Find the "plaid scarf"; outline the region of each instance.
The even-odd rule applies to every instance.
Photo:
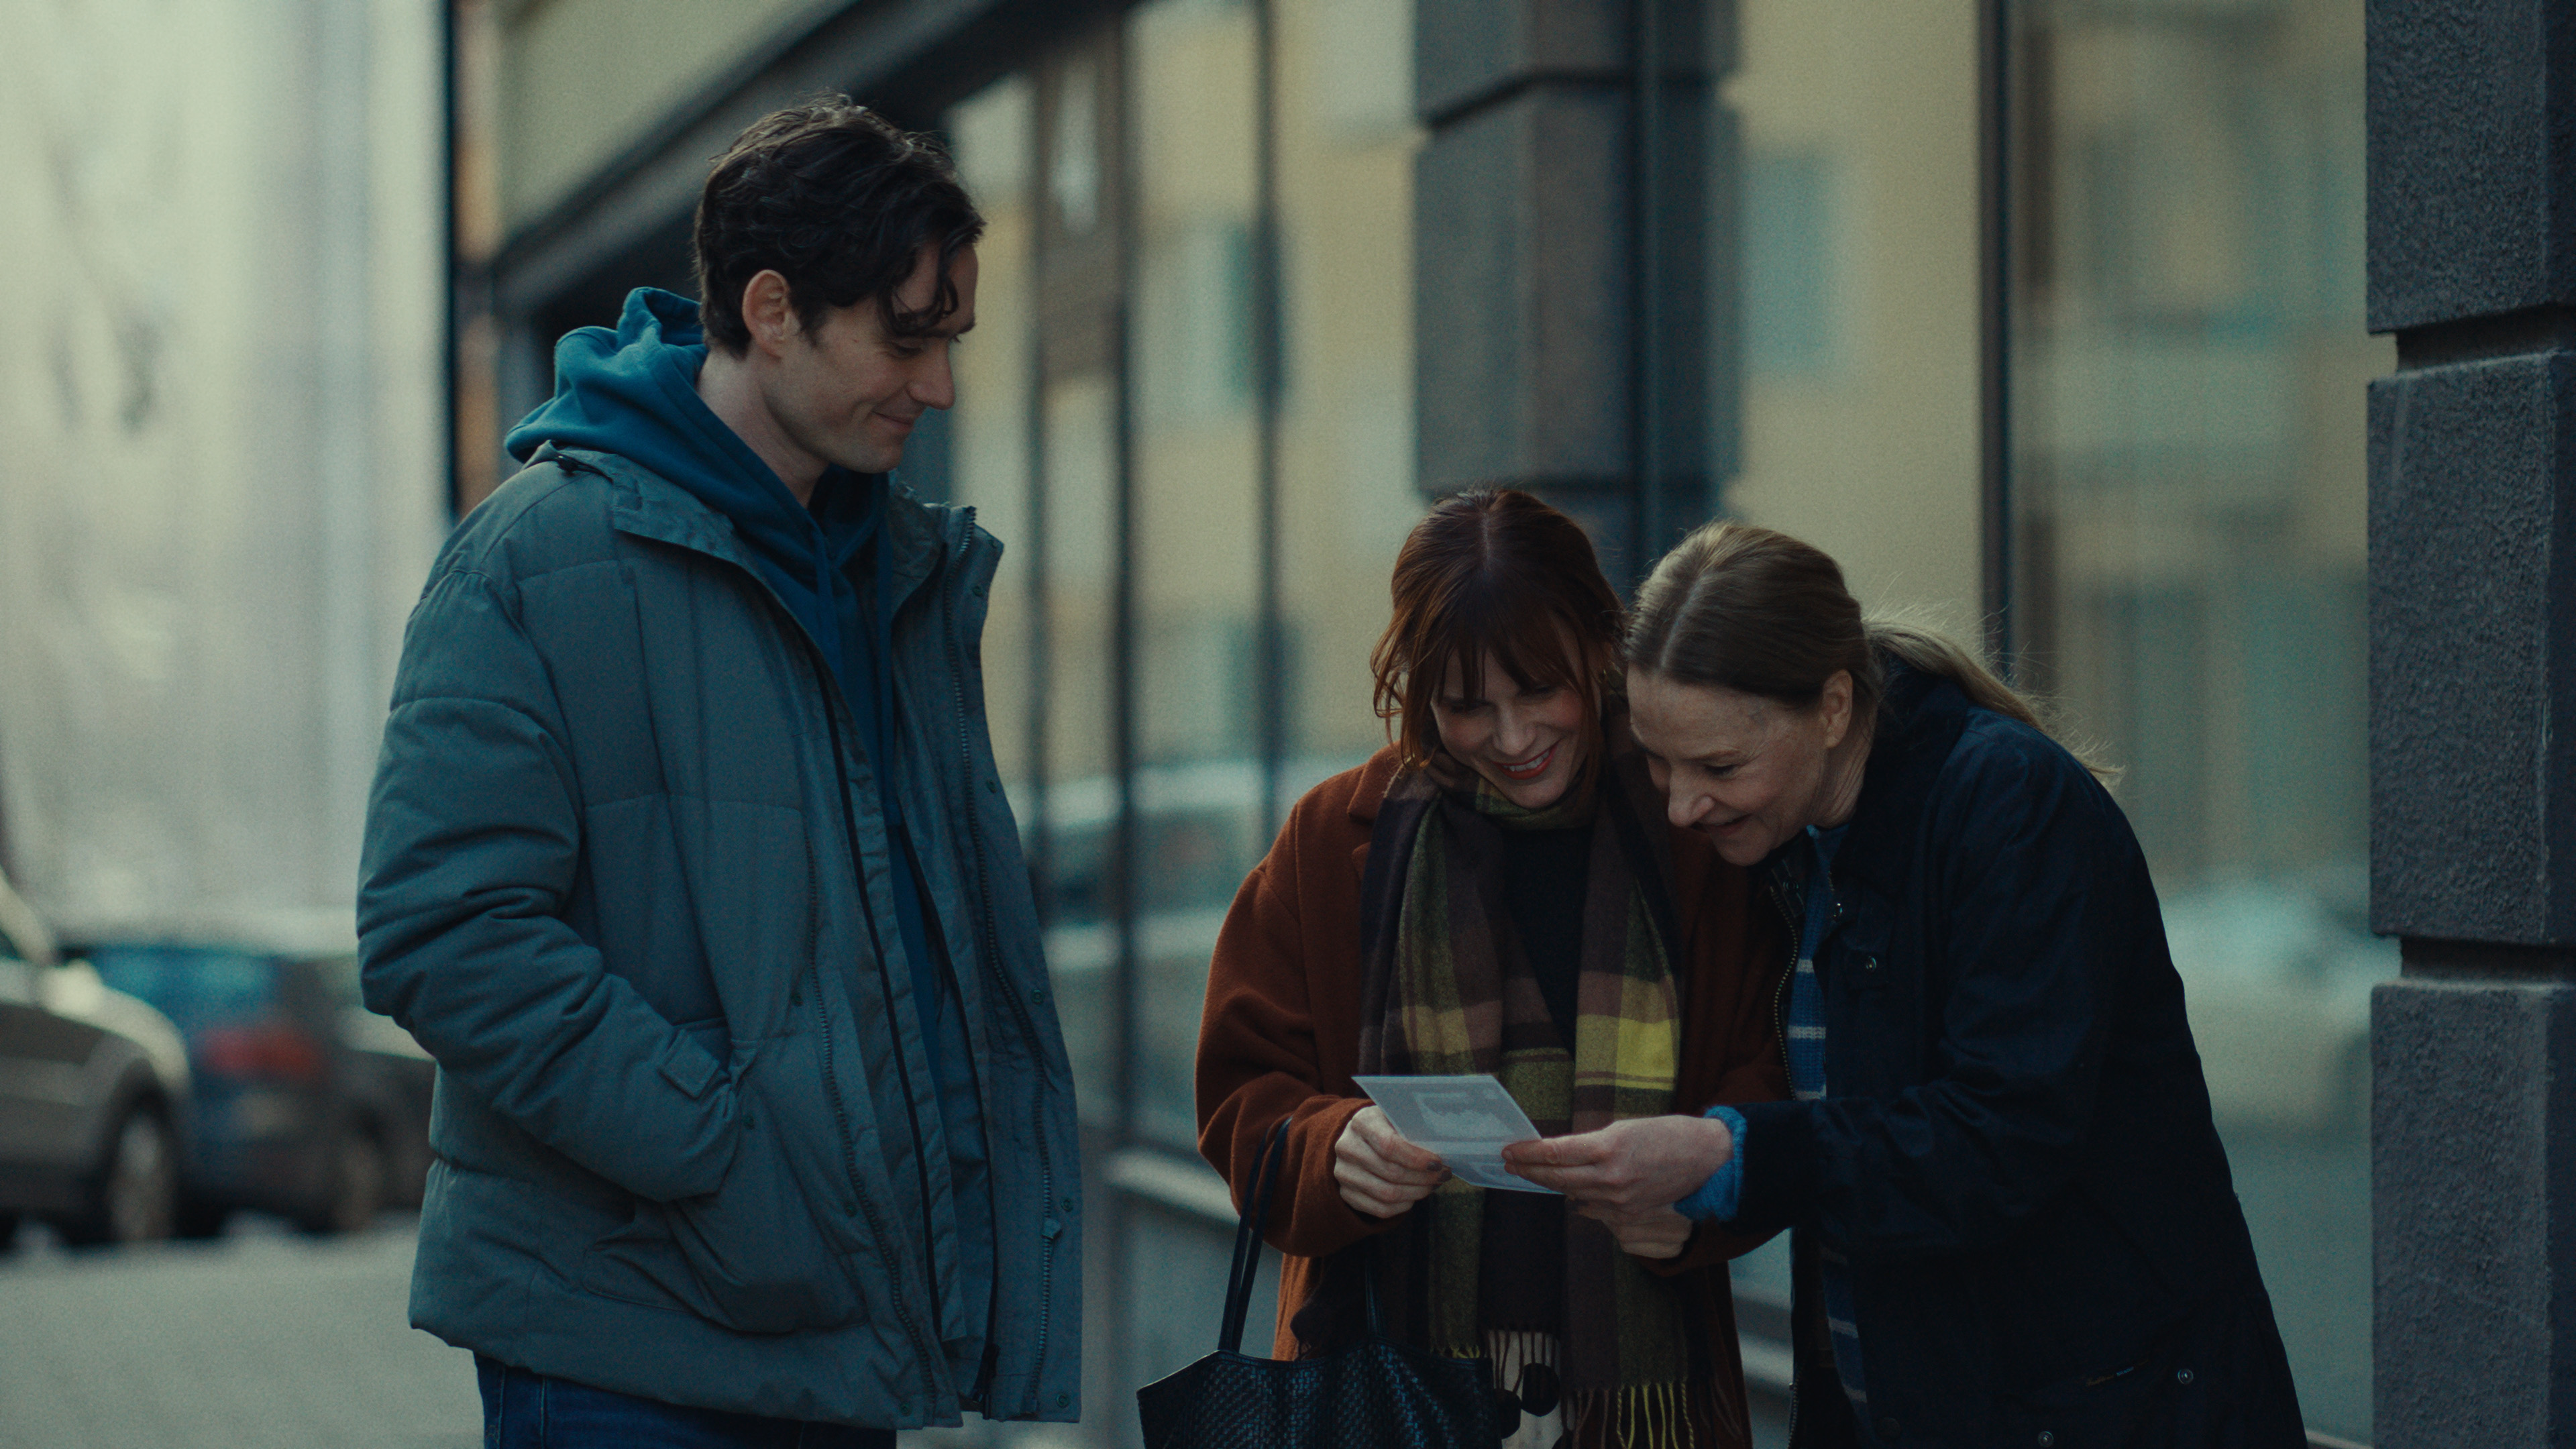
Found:
[[[1556,806],[1524,811],[1448,756],[1392,782],[1375,828],[1363,901],[1366,967],[1359,1060],[1371,1074],[1496,1074],[1544,1136],[1594,1130],[1617,1120],[1672,1112],[1679,1043],[1677,988],[1667,951],[1670,919],[1660,850],[1662,802],[1632,747],[1588,767]],[[1482,1190],[1453,1179],[1414,1208],[1407,1225],[1376,1240],[1378,1282],[1391,1329],[1448,1357],[1484,1357],[1496,1341],[1552,1347],[1574,1443],[1662,1446],[1710,1442],[1718,1413],[1704,1329],[1681,1282],[1647,1272],[1599,1223],[1567,1213],[1559,1197]],[[1583,900],[1575,1040],[1569,1053],[1551,1019],[1503,897],[1503,831],[1573,828],[1593,824]],[[1625,741],[1624,720],[1611,719],[1605,737]]]

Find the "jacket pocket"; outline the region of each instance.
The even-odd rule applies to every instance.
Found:
[[[629,1222],[592,1245],[583,1287],[607,1296],[678,1307],[740,1333],[773,1334],[834,1328],[855,1320],[864,1306],[847,1260],[860,1246],[845,1225],[815,1211],[775,1133],[748,1131],[721,1187],[711,1194],[663,1205],[639,1199]]]
[[[2094,1365],[2028,1391],[2001,1395],[1995,1443],[2066,1449],[2143,1449],[2171,1445],[2213,1446],[2255,1442],[2298,1443],[2296,1412],[2289,1414],[2287,1434],[2245,1433],[2243,1424],[2230,1428],[2231,1414],[2210,1415],[2213,1390],[2224,1396],[2230,1379],[2251,1375],[2252,1363],[2234,1330],[2243,1315],[2224,1299],[2096,1361]],[[2114,1295],[2098,1302],[2123,1302]]]
[[[2123,1449],[2176,1442],[2171,1431],[2175,1382],[2169,1353],[2158,1352],[2118,1368],[2072,1378],[2027,1394],[2004,1398],[1996,1443],[2047,1446],[2053,1449]]]

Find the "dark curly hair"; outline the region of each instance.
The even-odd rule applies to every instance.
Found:
[[[693,260],[705,333],[711,343],[739,356],[752,340],[739,308],[744,288],[762,270],[777,270],[786,280],[799,323],[809,331],[821,325],[827,312],[873,297],[894,336],[918,336],[935,327],[961,304],[950,269],[957,255],[979,239],[986,224],[959,181],[953,162],[933,138],[904,131],[844,97],[828,97],[774,112],[749,126],[713,166],[695,216]],[[938,247],[938,287],[927,308],[901,308],[894,294],[910,276],[923,246]]]

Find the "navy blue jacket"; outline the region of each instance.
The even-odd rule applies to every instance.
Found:
[[[1969,703],[1954,683],[1893,663],[1856,812],[1832,867],[1839,908],[1816,956],[1825,996],[1828,1098],[1747,1105],[1738,1231],[1796,1230],[1802,1324],[1815,1314],[1813,1255],[1822,1244],[1849,1258],[1873,1435],[1885,1446],[2304,1444],[2293,1388],[2219,1139],[2146,863],[2122,811],[2082,764],[2039,731]],[[1830,1363],[1802,1352],[1799,1442],[1831,1445],[1851,1428]]]

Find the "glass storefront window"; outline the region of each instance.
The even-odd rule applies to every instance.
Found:
[[[959,402],[952,413],[952,501],[977,508],[980,524],[1004,543],[1002,562],[990,594],[982,657],[988,716],[999,768],[1017,815],[1027,818],[1031,777],[1030,603],[1029,538],[1035,526],[1030,489],[1028,407],[1032,333],[1030,181],[1033,89],[1027,78],[1014,76],[994,85],[951,111],[947,128],[962,177],[988,223],[979,251],[977,325],[951,352]]]
[[[2311,1425],[2357,1439],[2369,1436],[2368,989],[2397,969],[2395,947],[2366,933],[2364,382],[2393,361],[2362,324],[2363,73],[2361,0],[2136,5],[2094,0],[2029,0],[2011,5],[2010,166],[2011,660],[2020,682],[2055,700],[2066,730],[2124,769],[2115,789],[2149,854],[2223,1132]],[[1871,609],[1918,612],[1968,638],[1979,634],[1977,8],[1965,0],[1892,12],[1829,0],[1754,0],[1732,7],[1738,66],[1720,85],[1741,145],[1715,147],[1720,287],[1732,290],[1739,385],[1740,429],[1718,440],[1722,506],[1800,535],[1836,554]],[[1738,1266],[1747,1292],[1785,1295],[1785,1262],[1767,1253]]]
[[[2056,698],[2068,727],[2125,769],[2115,788],[2148,853],[2221,1129],[2310,1425],[2359,1440],[2370,1437],[2369,989],[2398,969],[2396,946],[2366,932],[2367,844],[2364,382],[2394,361],[2363,325],[2364,74],[2362,0],[2135,6],[2088,0],[2034,0],[2016,9],[2015,209],[2023,219],[2012,256],[2013,481],[2019,563],[2013,624],[2025,679]]]
[[[1118,795],[1114,782],[1114,595],[1118,580],[1119,392],[1103,319],[1115,315],[1099,258],[1115,259],[1103,166],[1106,96],[1097,53],[1081,49],[1034,73],[1006,78],[951,110],[945,124],[963,176],[989,223],[979,254],[978,328],[958,345],[952,499],[978,507],[980,521],[1005,544],[983,640],[983,673],[996,752],[1038,888],[1060,1018],[1087,1119],[1115,1116],[1118,931],[1109,900]]]
[[[1196,1314],[1224,1240],[1186,1231],[1224,1192],[1194,1163],[1193,1063],[1208,960],[1225,911],[1289,801],[1325,774],[1363,760],[1386,736],[1369,702],[1368,653],[1384,623],[1393,554],[1423,506],[1413,490],[1411,418],[1411,5],[1403,0],[1151,0],[950,110],[944,124],[988,221],[977,333],[959,348],[952,492],[1006,542],[983,651],[996,746],[1036,877],[1059,1010],[1100,1172],[1120,1186],[1095,1207],[1094,1270],[1154,1262],[1094,1296],[1087,1352],[1141,1381],[1204,1351]],[[1133,1435],[1122,1383],[1094,1412],[1101,1436]],[[1129,1183],[1138,1172],[1180,1195]]]
[[[1114,1119],[1118,1104],[1116,1053],[1119,934],[1113,899],[1119,794],[1111,768],[1113,762],[1117,460],[1115,380],[1105,372],[1083,372],[1048,380],[1040,396],[1042,495],[1035,549],[1043,575],[1033,671],[1045,694],[1036,732],[1044,776],[1034,823],[1038,829],[1039,900],[1047,922],[1046,950],[1086,1120]]]
[[[1968,0],[1888,6],[1867,0],[1744,0],[1712,8],[1710,24],[1734,26],[1736,69],[1719,79],[1719,107],[1732,113],[1739,144],[1713,146],[1712,194],[1721,237],[1712,284],[1734,298],[1736,368],[1711,368],[1717,387],[1741,392],[1711,400],[1713,417],[1741,416],[1736,433],[1716,429],[1718,501],[1724,512],[1799,536],[1837,557],[1865,608],[1911,614],[1974,639],[1981,602],[1976,4]]]
[[[1279,429],[1281,574],[1286,757],[1279,776],[1280,812],[1315,781],[1362,761],[1388,739],[1373,711],[1369,655],[1390,614],[1389,582],[1397,549],[1425,508],[1414,482],[1412,299],[1412,164],[1421,137],[1412,117],[1411,0],[1272,0],[1276,40],[1276,119],[1284,361]]]
[[[1361,761],[1386,738],[1371,706],[1367,654],[1383,627],[1393,554],[1423,506],[1413,490],[1411,418],[1411,7],[1407,0],[1272,0],[1266,15],[1244,0],[1155,0],[950,110],[945,127],[988,220],[977,333],[960,348],[952,488],[1008,545],[986,633],[985,664],[996,742],[1048,918],[1047,950],[1087,1120],[1183,1152],[1196,1140],[1191,1077],[1207,961],[1225,911],[1288,803],[1323,775]],[[1273,189],[1261,189],[1266,125]]]
[[[1134,217],[1130,348],[1137,687],[1133,834],[1137,960],[1134,1122],[1139,1133],[1186,1152],[1197,1138],[1191,1079],[1208,962],[1227,904],[1259,853],[1260,730],[1255,641],[1261,608],[1255,336],[1255,38],[1251,8],[1224,0],[1157,0],[1130,13],[1126,30]]]

